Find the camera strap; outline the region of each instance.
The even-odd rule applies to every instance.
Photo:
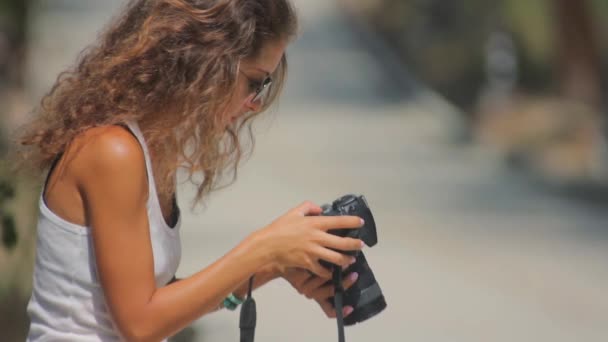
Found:
[[[255,332],[257,317],[256,303],[252,295],[254,275],[249,280],[249,284],[247,296],[241,307],[239,324],[240,332],[240,342],[254,342]],[[336,313],[338,330],[338,338],[339,342],[345,342],[343,307],[343,303],[344,289],[342,285],[342,269],[338,266],[333,268],[333,281],[335,288],[334,301],[334,305]]]
[[[251,276],[249,280],[249,285],[247,297],[243,303],[241,307],[239,324],[240,332],[240,342],[254,342],[255,331],[257,318],[256,308],[256,304],[254,299],[252,296],[252,292],[254,276]]]
[[[343,301],[344,289],[342,285],[342,269],[338,266],[334,266],[333,271],[333,281],[335,289],[334,300],[334,305],[336,313],[338,330],[338,338],[339,342],[345,342],[344,324],[343,309]]]

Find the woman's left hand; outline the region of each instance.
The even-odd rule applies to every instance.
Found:
[[[301,269],[291,268],[286,270],[282,275],[299,293],[305,296],[309,299],[315,300],[321,307],[328,318],[336,318],[336,313],[333,305],[329,300],[330,297],[334,296],[335,289],[330,279],[318,277],[317,275],[311,274],[309,271]],[[343,282],[343,288],[346,289],[350,288],[356,281],[358,277],[357,273],[353,272],[346,276]],[[350,305],[343,308],[343,316],[345,317],[352,313],[353,309]]]

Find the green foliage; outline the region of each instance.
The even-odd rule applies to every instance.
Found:
[[[0,29],[7,30],[14,36],[13,38],[19,41],[23,40],[25,36],[27,11],[29,0],[0,0]]]
[[[0,203],[3,203],[4,200],[13,198],[15,196],[15,192],[14,187],[10,184],[9,184],[7,180],[0,180]]]
[[[2,241],[4,245],[7,249],[12,249],[16,246],[17,242],[17,234],[15,222],[13,215],[3,215],[2,220]]]
[[[550,0],[521,1],[519,0],[504,0],[504,10],[503,15],[509,29],[519,37],[519,43],[521,48],[525,50],[526,58],[530,59],[532,63],[539,64],[548,63],[549,56],[555,45],[555,39],[553,33],[553,28],[555,24],[552,17],[552,5]]]
[[[9,179],[0,179],[0,223],[3,247],[10,249],[14,248],[17,243],[17,231],[14,217],[6,208],[8,202],[15,197],[15,190]]]
[[[0,248],[0,341],[23,341],[27,332],[28,322],[25,308],[31,292],[32,275],[34,259],[35,239],[36,209],[40,188],[37,181],[11,172],[8,163],[4,160],[0,160],[0,231],[1,235]]]

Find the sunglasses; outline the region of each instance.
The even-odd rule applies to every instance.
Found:
[[[269,90],[272,83],[272,78],[269,76],[260,81],[254,80],[242,71],[240,72],[247,78],[249,87],[250,94],[255,94],[251,101],[254,103],[264,99],[268,93]]]

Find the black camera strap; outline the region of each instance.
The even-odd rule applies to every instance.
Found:
[[[256,304],[254,298],[252,297],[252,293],[254,276],[251,276],[249,280],[249,285],[247,297],[243,303],[241,307],[239,324],[240,332],[240,342],[254,342],[255,331],[257,318],[256,308]]]
[[[256,304],[252,294],[254,275],[249,280],[249,285],[247,297],[241,307],[239,324],[240,332],[240,342],[254,342],[256,323],[257,319]],[[342,271],[339,266],[335,266],[333,270],[333,281],[335,289],[334,300],[334,305],[336,313],[338,330],[338,338],[339,342],[345,342],[343,307],[343,303],[344,289],[342,285]]]
[[[342,269],[338,266],[334,266],[333,271],[333,281],[335,290],[334,299],[334,305],[336,313],[338,330],[338,336],[339,342],[345,342],[344,324],[343,309],[343,301],[344,289],[342,285]]]

